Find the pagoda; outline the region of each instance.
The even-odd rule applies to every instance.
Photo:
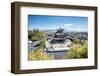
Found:
[[[61,28],[57,29],[57,30],[54,34],[52,38],[52,43],[64,43],[66,38],[64,37],[66,37],[63,31],[65,30]]]
[[[69,46],[68,48],[69,42],[68,38],[67,40],[66,37],[66,36],[64,32],[63,33],[64,29],[60,28],[58,29],[57,30],[53,35],[52,38],[48,39],[46,42],[46,46],[45,50],[48,51],[67,51],[71,48]]]

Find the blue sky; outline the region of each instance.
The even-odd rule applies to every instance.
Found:
[[[87,32],[88,30],[88,17],[82,17],[68,16],[51,16],[47,15],[49,16],[45,15],[28,15],[28,29],[31,30],[34,28],[35,29],[39,28],[37,29],[42,30],[54,30],[60,28],[62,28],[66,30],[67,31],[72,31]]]

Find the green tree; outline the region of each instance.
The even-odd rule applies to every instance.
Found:
[[[46,36],[44,32],[41,32],[37,29],[33,29],[32,36],[31,37],[31,41],[33,41],[33,42],[37,40],[37,41],[41,41],[37,49],[28,54],[28,59],[31,60],[47,60],[54,59],[54,56],[50,56],[44,51],[45,45],[46,40],[47,40]]]
[[[31,40],[31,38],[33,35],[32,31],[28,31],[28,39]]]

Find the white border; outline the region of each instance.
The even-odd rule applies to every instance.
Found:
[[[21,18],[20,23],[21,21],[20,26],[20,68],[21,70],[30,69],[36,69],[51,68],[67,67],[83,66],[94,65],[94,11],[83,10],[63,9],[58,9],[52,8],[54,9],[49,8],[45,8],[33,7],[21,7],[20,12],[21,16],[20,14],[20,20]],[[28,14],[39,15],[53,15],[68,16],[77,16],[88,17],[88,59],[74,59],[58,60],[53,60],[37,61],[29,61],[27,60],[28,54],[28,50],[26,49],[28,49],[27,45],[28,41],[28,31],[27,33],[28,27]]]

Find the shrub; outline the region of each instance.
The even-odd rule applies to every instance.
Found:
[[[36,52],[29,53],[28,58],[28,60],[51,60],[55,58],[52,56],[50,58],[50,55],[49,57],[47,53],[42,51],[43,50],[38,49],[40,50],[34,51]]]
[[[78,43],[79,44],[73,44],[73,45],[69,51],[70,52],[66,52],[64,56],[65,60],[67,57],[67,59],[71,59],[82,58],[87,58],[88,56],[87,57],[88,53],[88,47],[86,43],[85,43],[82,45]]]

